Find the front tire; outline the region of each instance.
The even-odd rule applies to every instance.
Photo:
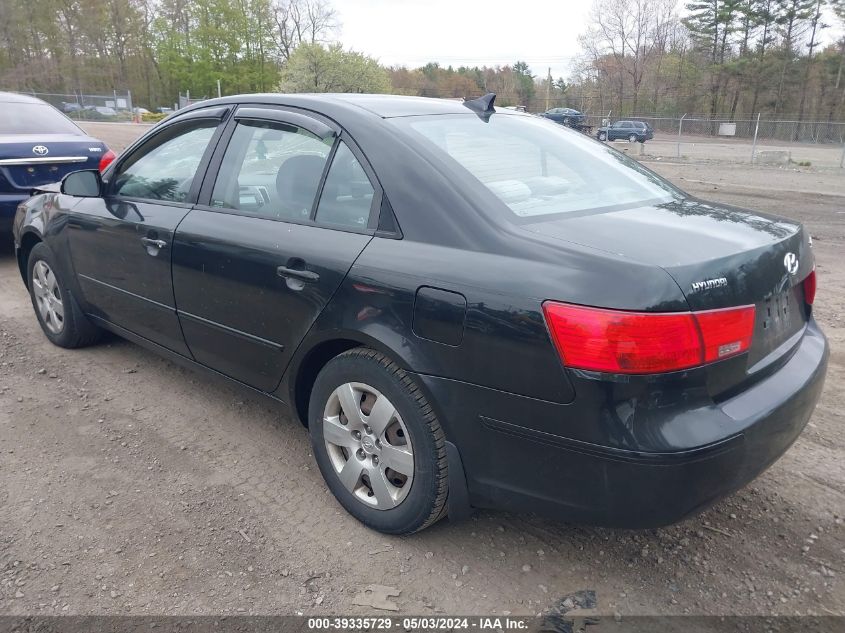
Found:
[[[83,313],[64,280],[56,265],[54,256],[50,248],[42,242],[34,246],[27,261],[28,286],[35,313],[44,334],[55,345],[66,348],[78,348],[93,344],[100,338],[101,330],[91,323]]]
[[[600,132],[598,138],[601,141],[606,141],[607,139],[607,134],[603,132]]]
[[[444,434],[435,414],[417,385],[406,372],[384,355],[374,350],[362,347],[347,351],[331,360],[318,375],[313,388],[309,405],[309,429],[316,461],[330,490],[345,509],[368,527],[387,534],[409,534],[428,527],[445,515],[448,490],[447,460]]]
[[[636,134],[631,134],[628,138],[629,142],[633,143],[638,141],[639,140]]]

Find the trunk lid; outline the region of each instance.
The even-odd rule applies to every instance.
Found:
[[[100,141],[84,135],[62,134],[25,134],[23,135],[0,135],[0,193],[25,193],[41,185],[61,180],[65,175],[73,171],[98,168],[100,159],[107,150],[104,144]]]
[[[784,219],[693,199],[686,199],[665,204],[607,211],[602,210],[558,216],[554,219],[523,225],[527,230],[612,253],[661,267],[671,275],[684,294],[691,310],[698,311],[748,305],[755,305],[755,329],[747,360],[747,369],[751,373],[786,353],[785,344],[798,336],[808,321],[810,312],[805,302],[802,281],[814,269],[810,240],[800,224]]]

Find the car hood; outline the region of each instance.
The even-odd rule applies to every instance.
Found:
[[[770,295],[790,281],[783,261],[789,251],[798,256],[801,268],[791,276],[801,280],[813,266],[809,242],[800,225],[791,221],[736,208],[688,198],[664,204],[642,206],[617,210],[576,213],[523,225],[526,230],[663,268],[671,275],[684,293],[692,309],[707,309],[755,303]],[[724,279],[724,285],[703,290],[696,283]]]

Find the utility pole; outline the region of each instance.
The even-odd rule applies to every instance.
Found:
[[[549,111],[550,107],[551,90],[552,78],[550,68],[548,66],[547,79],[546,100],[545,111]]]
[[[759,128],[760,118],[761,113],[758,111],[758,116],[756,122],[754,132],[753,142],[752,146],[751,163],[753,165],[755,161],[757,140]]]

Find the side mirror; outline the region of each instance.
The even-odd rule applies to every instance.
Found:
[[[102,180],[99,170],[83,170],[69,173],[62,179],[60,190],[63,194],[80,197],[100,197],[102,190]]]

